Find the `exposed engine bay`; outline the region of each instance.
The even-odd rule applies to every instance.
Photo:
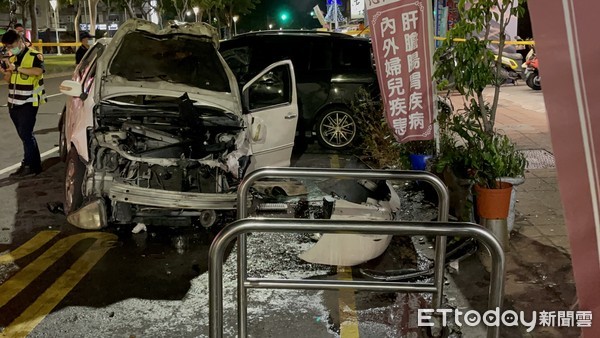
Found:
[[[173,222],[172,216],[181,216],[183,221],[191,216],[208,217],[200,210],[189,210],[184,204],[167,206],[149,201],[148,205],[134,205],[127,203],[128,197],[118,198],[114,189],[131,186],[125,192],[139,188],[152,189],[146,192],[141,189],[138,193],[154,194],[157,200],[164,191],[210,194],[231,192],[243,175],[249,163],[249,151],[244,152],[245,128],[244,119],[216,107],[197,105],[185,95],[179,98],[151,97],[125,97],[103,102],[95,108],[95,131],[87,138],[91,141],[90,162],[93,167],[93,175],[88,175],[85,195],[109,197],[112,203],[112,218],[109,212],[109,221],[119,223],[139,222],[152,217],[169,216],[169,223]],[[209,218],[214,218],[214,210]]]

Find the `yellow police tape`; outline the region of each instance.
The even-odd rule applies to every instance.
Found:
[[[505,41],[504,44],[507,45],[535,45],[535,41],[531,40],[527,41]],[[467,40],[463,38],[454,38],[453,41],[456,42],[464,42]],[[439,37],[437,36],[433,39],[440,41],[446,40],[446,37]],[[488,42],[494,44],[498,44],[501,42],[497,40],[493,40]]]
[[[363,30],[358,30],[346,31],[345,33],[349,35],[355,36],[360,35],[370,35],[370,31],[368,28]],[[535,45],[535,41],[530,40],[528,41],[505,41],[504,44],[507,45]],[[467,40],[463,38],[456,38],[452,41],[459,42],[464,42]],[[446,37],[441,37],[437,36],[433,39],[440,41],[446,40]],[[501,43],[497,40],[493,40],[488,42],[495,44]]]
[[[63,47],[77,47],[81,45],[81,42],[77,42],[59,43],[55,43],[45,42],[47,43],[41,42],[36,42],[31,44],[34,48],[45,47],[58,47],[56,46]]]

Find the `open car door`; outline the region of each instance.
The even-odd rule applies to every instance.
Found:
[[[257,75],[243,87],[242,93],[243,97],[244,113],[250,115],[251,129],[250,137],[253,159],[250,165],[249,171],[268,166],[286,167],[290,165],[291,156],[298,119],[298,110],[296,84],[292,61],[287,60],[274,63]]]

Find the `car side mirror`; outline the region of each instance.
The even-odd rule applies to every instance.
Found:
[[[60,85],[60,92],[66,95],[73,97],[81,97],[83,93],[82,86],[83,85],[78,82],[73,80],[64,80]],[[86,98],[81,98],[84,99]]]

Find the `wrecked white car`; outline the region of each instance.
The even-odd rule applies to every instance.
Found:
[[[295,79],[291,61],[280,61],[268,67],[240,89],[234,76],[218,52],[218,34],[214,28],[202,23],[186,24],[162,29],[153,23],[141,20],[130,20],[123,25],[112,39],[99,41],[86,55],[72,79],[61,83],[61,92],[70,96],[62,120],[62,145],[66,156],[65,187],[65,212],[70,223],[83,229],[99,229],[110,223],[123,224],[141,223],[172,226],[198,224],[209,228],[224,214],[233,214],[237,203],[235,188],[246,172],[265,166],[289,166],[298,113]]]

